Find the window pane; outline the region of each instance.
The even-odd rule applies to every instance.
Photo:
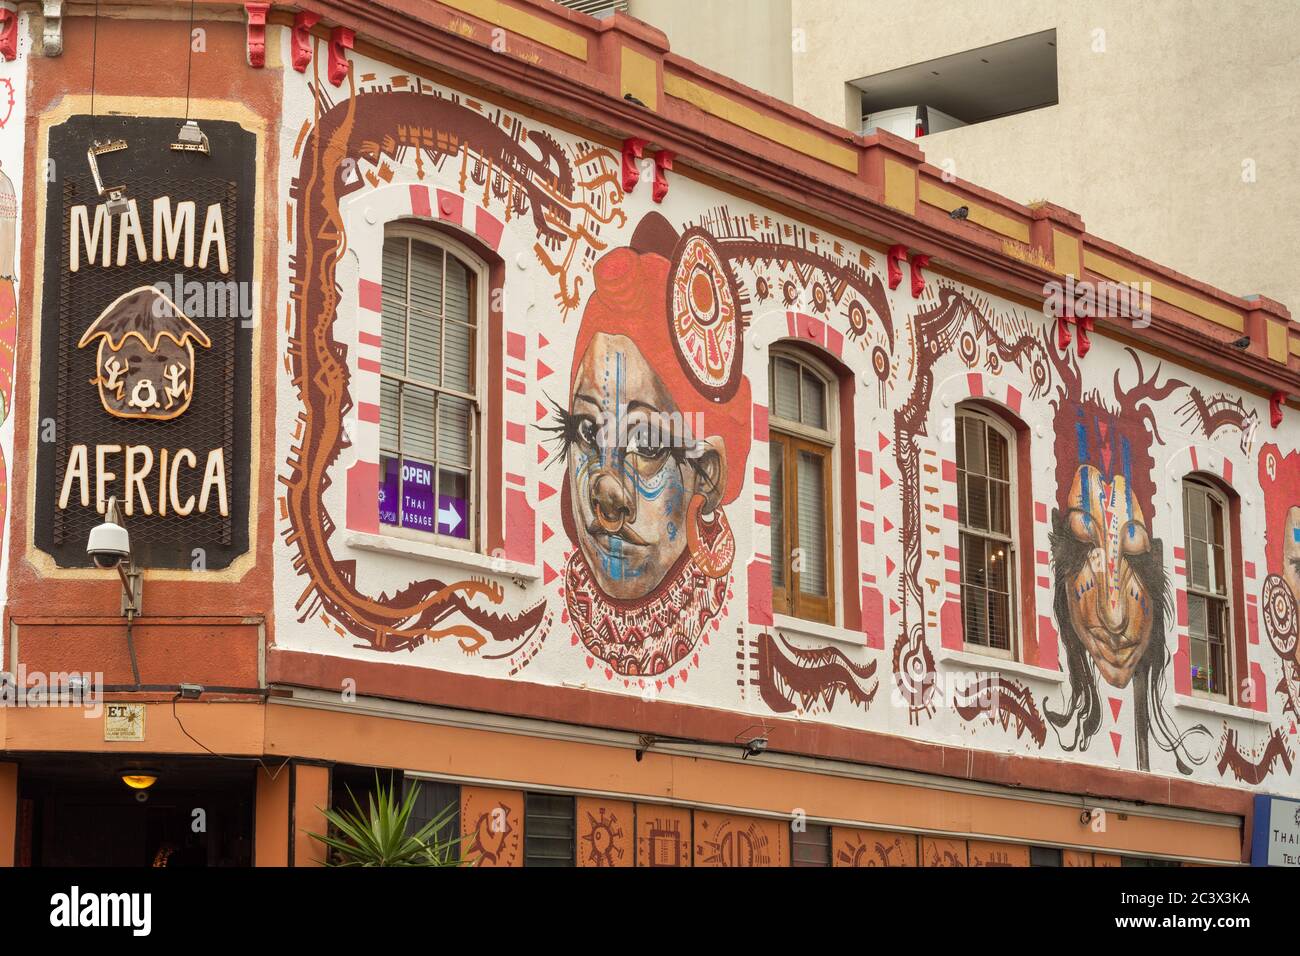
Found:
[[[985,427],[981,420],[971,417],[963,418],[965,437],[965,467],[968,473],[981,474],[986,473],[987,452],[985,442]]]
[[[989,529],[997,533],[1010,536],[1010,487],[1009,483],[998,481],[989,481],[990,505],[990,518]]]
[[[526,797],[524,829],[525,839],[525,866],[540,866],[563,867],[576,865],[575,820],[575,806],[573,797],[559,795],[527,793]]]
[[[956,422],[955,434],[956,440],[956,463],[959,470],[965,470],[965,443],[964,439],[965,423],[966,418],[959,416]]]
[[[473,419],[471,403],[464,399],[443,393],[438,398],[438,431],[437,458],[440,464],[469,468],[471,460],[471,428]]]
[[[381,378],[380,444],[383,450],[398,451],[399,384],[387,378]]]
[[[449,319],[444,322],[443,357],[444,387],[465,392],[472,392],[474,375],[473,362],[475,343],[474,327]]]
[[[773,408],[775,416],[790,421],[799,421],[799,367],[786,359],[778,358],[774,363],[773,386],[775,393],[773,400]]]
[[[825,402],[826,404],[825,385],[821,379],[806,369],[802,373],[802,423],[811,427],[826,428]]]
[[[987,594],[989,620],[988,639],[988,647],[1004,650],[1010,650],[1010,602],[1007,594],[990,591]]]
[[[783,473],[785,446],[782,442],[772,441],[769,446],[770,477],[771,549],[772,582],[774,587],[781,588],[786,587],[785,570],[788,559],[784,525],[784,477]]]
[[[1208,589],[1210,583],[1209,579],[1207,546],[1203,540],[1193,537],[1187,541],[1188,570],[1190,582],[1193,587]]]
[[[1207,635],[1208,630],[1207,615],[1207,599],[1201,596],[1188,594],[1188,612],[1189,618],[1188,631],[1193,638],[1204,639]]]
[[[977,587],[962,586],[962,603],[964,623],[964,638],[966,642],[983,646],[988,646],[986,591]]]
[[[402,373],[405,368],[406,314],[405,310],[407,275],[407,239],[387,239],[384,244],[382,270],[381,365],[384,370]]]
[[[395,526],[399,524],[399,463],[397,458],[381,455],[380,461],[379,518],[381,523]]]
[[[990,522],[989,481],[976,475],[968,473],[966,483],[966,523],[968,527],[980,530],[989,530]]]
[[[409,345],[407,374],[410,378],[433,385],[440,384],[442,320],[436,317],[412,312],[408,327]]]
[[[832,865],[831,856],[831,836],[830,827],[823,824],[806,824],[803,831],[792,831],[792,867],[828,867]]]
[[[401,402],[402,417],[401,426],[401,448],[404,458],[416,458],[431,462],[435,456],[434,431],[434,419],[435,393],[430,390],[407,385],[402,389]]]
[[[472,273],[454,256],[448,255],[446,261],[445,290],[445,317],[461,322],[472,324],[475,320],[471,304],[472,284]]]
[[[978,586],[982,588],[987,586],[988,582],[987,571],[985,563],[985,540],[973,535],[962,534],[960,538],[961,542],[961,567],[962,579],[964,583]]]
[[[466,473],[442,468],[438,474],[438,492],[437,531],[441,534],[462,539],[468,540],[471,532],[470,512],[471,502],[471,491],[470,476]]]
[[[798,479],[797,496],[799,549],[801,562],[800,591],[806,594],[822,596],[827,594],[826,539],[826,508],[824,478],[825,459],[820,455],[800,450],[798,457]]]
[[[410,307],[427,315],[441,316],[443,312],[443,253],[441,248],[418,241],[411,241]]]
[[[1192,675],[1192,683],[1195,690],[1210,691],[1208,664],[1208,650],[1206,641],[1193,637],[1190,641],[1190,659]]]
[[[1009,453],[1007,439],[993,428],[986,429],[988,448],[988,474],[992,477],[1005,481],[1009,481]]]

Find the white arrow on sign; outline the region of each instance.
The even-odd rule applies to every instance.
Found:
[[[460,526],[462,519],[452,502],[446,506],[439,508],[438,513],[439,523],[445,527],[449,532],[455,532]]]

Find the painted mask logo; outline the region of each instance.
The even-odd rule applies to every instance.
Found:
[[[152,286],[143,286],[125,293],[106,308],[82,336],[77,346],[82,349],[98,339],[96,377],[90,383],[97,385],[102,407],[113,417],[129,419],[172,420],[184,413],[192,400],[195,378],[195,342],[206,349],[212,346],[209,337],[166,296]]]

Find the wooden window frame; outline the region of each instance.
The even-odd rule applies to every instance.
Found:
[[[474,309],[472,370],[473,388],[471,392],[463,392],[380,369],[381,380],[411,383],[440,395],[445,393],[471,402],[470,470],[469,486],[472,496],[465,519],[470,525],[469,537],[465,539],[417,528],[379,523],[380,534],[412,541],[431,542],[441,546],[477,553],[485,553],[486,526],[484,506],[489,494],[485,434],[487,430],[487,387],[489,375],[488,355],[492,333],[488,294],[491,284],[488,264],[471,249],[442,232],[417,223],[397,221],[388,224],[384,232],[384,242],[394,239],[408,240],[408,297],[410,270],[410,241],[421,242],[441,250],[445,256],[454,258],[468,271],[470,286],[468,299]],[[399,402],[397,451],[384,446],[381,422],[379,433],[378,457],[382,482],[382,459],[396,457],[399,463],[399,502],[401,497],[401,413]],[[434,428],[435,454],[432,464],[435,476],[434,501],[436,511],[438,498],[437,423],[435,419]],[[405,343],[409,355],[410,341],[408,309]],[[446,355],[443,347],[440,352],[440,365],[445,373]],[[445,325],[446,315],[440,317]]]
[[[782,445],[782,524],[786,546],[770,555],[773,565],[782,561],[784,586],[772,585],[773,612],[832,626],[836,625],[837,564],[835,543],[838,465],[838,402],[840,387],[839,378],[810,356],[792,349],[772,348],[768,355],[769,395],[769,446]],[[798,542],[798,490],[797,477],[798,457],[801,452],[816,455],[823,460],[823,499],[826,504],[824,523],[826,596],[805,594],[799,586],[800,573],[793,569],[791,542]],[[782,418],[776,414],[774,370],[777,359],[789,361],[817,377],[823,385],[825,400],[825,428],[816,428]],[[789,480],[791,475],[797,476],[794,485]]]
[[[1184,477],[1182,484],[1183,532],[1185,583],[1188,602],[1188,667],[1192,659],[1192,642],[1197,639],[1190,631],[1190,606],[1193,598],[1201,598],[1207,601],[1207,610],[1211,602],[1221,603],[1225,631],[1223,652],[1224,670],[1221,692],[1195,688],[1193,675],[1188,674],[1190,695],[1196,698],[1230,704],[1234,702],[1234,683],[1245,662],[1239,658],[1239,636],[1243,630],[1238,621],[1238,612],[1244,602],[1239,599],[1240,577],[1234,557],[1240,550],[1239,505],[1231,493],[1209,478],[1198,473],[1193,473]],[[1219,505],[1224,525],[1222,529],[1224,544],[1224,578],[1222,595],[1193,584],[1188,521],[1188,494],[1193,488]],[[1212,575],[1214,570],[1212,556],[1207,551],[1207,572]]]
[[[968,641],[965,632],[966,621],[964,600],[961,613],[963,650],[1002,660],[1023,661],[1025,642],[1023,632],[1026,611],[1020,604],[1025,586],[1023,571],[1022,509],[1020,491],[1023,474],[1019,430],[1003,416],[982,405],[968,402],[957,405],[954,416],[957,428],[962,428],[963,418],[977,419],[1003,437],[1007,444],[1008,504],[1009,531],[1007,535],[968,527],[958,520],[959,588],[965,588],[965,550],[962,545],[964,535],[1005,544],[1009,550],[1009,569],[1006,573],[1008,583],[1007,604],[1008,613],[1007,632],[1010,647],[1004,649]],[[960,469],[957,487],[960,495]]]

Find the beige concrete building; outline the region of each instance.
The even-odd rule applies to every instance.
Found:
[[[828,120],[859,132],[864,111],[921,105],[953,115],[969,124],[919,139],[928,161],[959,177],[1025,202],[1043,198],[1081,213],[1090,231],[1198,278],[1242,294],[1260,293],[1300,308],[1300,274],[1285,264],[1284,251],[1300,248],[1300,7],[1294,0],[1155,0],[1137,5],[1125,0],[938,0],[912,5],[866,0],[627,0],[627,12],[666,31],[674,51]]]

